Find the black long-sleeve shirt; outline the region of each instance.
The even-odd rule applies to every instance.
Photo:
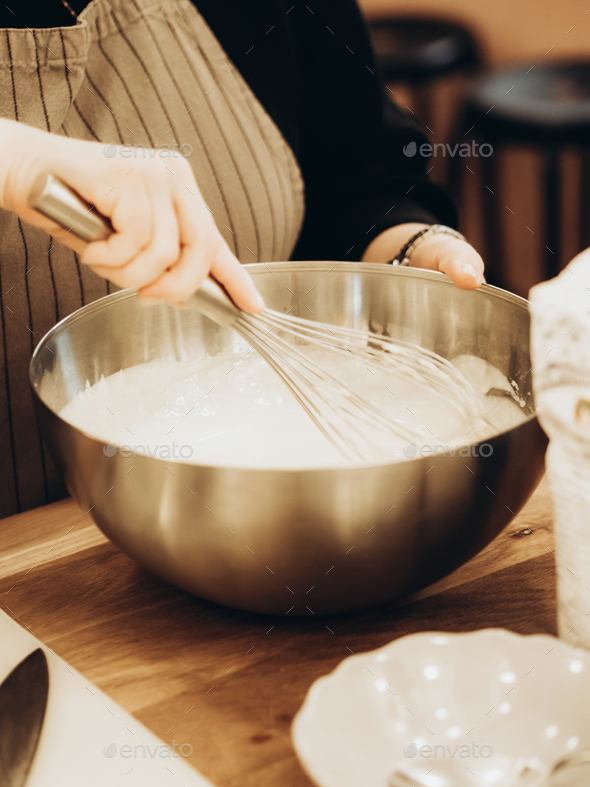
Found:
[[[419,147],[425,139],[416,121],[384,97],[363,19],[354,0],[256,0],[247,4],[240,0],[192,0],[292,148],[298,160],[305,184],[306,212],[302,231],[293,256],[297,259],[359,259],[371,240],[390,226],[412,221],[455,225],[456,213],[446,193],[427,178],[423,156],[405,157],[403,147],[414,140]],[[0,10],[0,27],[41,28],[71,25],[77,21],[61,0],[9,0]],[[88,4],[88,0],[70,0],[69,6],[78,14]]]

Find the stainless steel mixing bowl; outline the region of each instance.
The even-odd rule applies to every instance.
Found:
[[[195,594],[220,603],[258,612],[298,615],[343,612],[380,604],[417,590],[451,572],[488,544],[526,502],[542,474],[546,439],[535,416],[488,441],[494,450],[490,456],[439,455],[374,466],[311,470],[251,469],[197,465],[141,456],[126,457],[106,449],[104,444],[68,424],[57,414],[79,389],[121,369],[154,359],[183,359],[234,348],[241,339],[191,310],[177,310],[164,305],[142,308],[132,291],[122,291],[88,305],[56,325],[37,346],[29,371],[42,432],[74,498],[116,545],[152,572]],[[482,356],[515,380],[532,413],[528,312],[526,300],[486,285],[474,292],[459,291],[443,274],[372,264],[300,262],[248,266],[269,307],[318,320],[370,330],[414,341],[449,358],[464,352]]]

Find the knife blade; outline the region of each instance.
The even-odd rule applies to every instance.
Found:
[[[24,787],[37,749],[46,709],[49,683],[48,665],[45,655],[39,647],[13,669],[0,686],[0,787]]]

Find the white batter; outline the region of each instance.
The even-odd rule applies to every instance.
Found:
[[[184,362],[155,361],[124,369],[79,392],[59,413],[63,418],[86,433],[108,444],[112,456],[119,449],[124,455],[143,454],[167,460],[212,465],[266,468],[306,468],[342,466],[347,462],[317,428],[272,369],[256,352],[245,347],[198,361]],[[449,403],[413,384],[388,375],[380,377],[354,361],[348,362],[328,357],[319,358],[323,369],[333,363],[329,371],[391,418],[407,424],[424,436],[423,444],[466,445],[512,427],[526,418],[526,413],[510,398],[488,397],[485,410],[495,430],[469,434],[460,414]],[[490,387],[509,388],[507,379],[489,363],[473,356],[460,356],[452,361],[472,383],[482,398]],[[388,435],[379,439],[390,460],[403,460],[408,441]]]

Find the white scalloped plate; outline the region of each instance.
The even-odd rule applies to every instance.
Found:
[[[571,752],[590,747],[590,653],[575,649],[550,636],[520,636],[502,629],[489,629],[466,634],[422,633],[400,638],[380,649],[346,658],[331,674],[314,682],[292,726],[294,747],[306,772],[320,787],[387,787],[391,773],[399,767],[428,787],[506,787],[513,782],[515,769],[526,761],[538,761],[542,767]]]

